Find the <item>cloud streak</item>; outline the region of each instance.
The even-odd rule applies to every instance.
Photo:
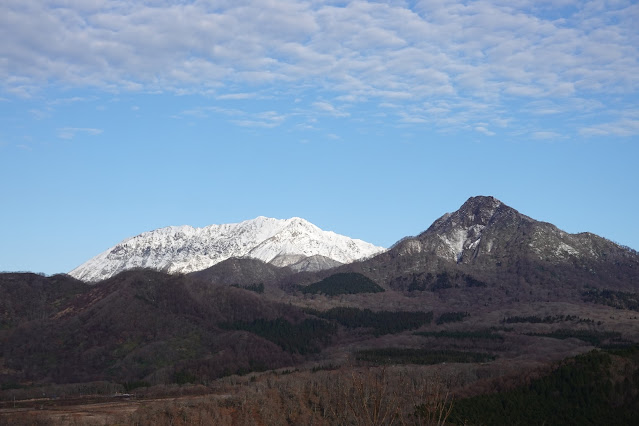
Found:
[[[317,110],[332,116],[337,117],[347,117],[351,114],[340,110],[331,104],[327,102],[321,101],[317,101],[319,102],[314,102],[312,106]]]
[[[77,134],[83,134],[93,136],[101,134],[103,131],[102,129],[92,128],[84,128],[68,127],[58,128],[58,138],[63,139],[69,140],[74,139]]]

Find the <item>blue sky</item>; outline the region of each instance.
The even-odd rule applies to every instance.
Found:
[[[639,250],[639,166],[639,6],[633,1],[332,1],[240,0],[232,1],[4,0],[0,5],[0,250],[0,271],[66,272],[127,237],[158,227],[238,222],[261,215],[280,218],[301,216],[326,229],[384,246],[424,230],[443,213],[456,210],[470,195],[492,195],[531,217],[553,223],[569,232],[590,231]]]

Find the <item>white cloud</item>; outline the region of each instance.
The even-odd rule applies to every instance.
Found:
[[[639,135],[639,119],[623,119],[614,122],[606,123],[593,126],[584,127],[579,130],[579,133],[584,136],[608,136],[627,137]]]
[[[320,111],[336,117],[348,117],[350,114],[347,112],[341,111],[328,102],[319,101],[314,103],[311,105]]]
[[[559,139],[562,138],[562,135],[556,132],[548,131],[539,131],[531,133],[534,139],[545,140]]]
[[[29,112],[33,117],[33,118],[37,120],[41,120],[50,117],[51,113],[50,109],[43,110],[33,108],[35,109],[30,109]]]
[[[482,126],[476,126],[475,129],[476,131],[484,134],[488,136],[494,136],[495,134],[495,132],[488,130],[486,127]]]
[[[242,127],[252,127],[271,128],[279,126],[287,119],[288,115],[273,111],[251,112],[240,109],[232,108],[227,108],[216,106],[205,106],[182,111],[171,118],[179,119],[187,117],[192,118],[205,119],[209,117],[213,114],[229,117],[229,122]]]
[[[91,128],[84,128],[68,127],[58,128],[58,137],[61,139],[66,139],[70,140],[74,138],[78,133],[83,134],[94,136],[103,133],[103,129]]]
[[[78,96],[74,96],[74,97],[54,99],[50,101],[49,102],[50,105],[61,105],[72,104],[82,102],[86,102],[91,101],[96,99],[94,98],[82,97]]]
[[[91,87],[111,91],[169,91],[175,93],[210,93],[219,100],[245,100],[267,91],[271,96],[298,98],[305,89],[319,91],[315,99],[333,99],[342,103],[395,103],[409,109],[427,102],[434,104],[430,111],[407,111],[397,119],[407,121],[407,116],[444,126],[448,123],[489,121],[488,108],[468,107],[472,104],[498,109],[502,117],[511,101],[561,100],[559,107],[579,101],[601,103],[601,108],[620,109],[635,102],[639,84],[639,34],[636,23],[639,6],[633,2],[573,2],[569,8],[551,1],[391,1],[387,2],[292,0],[268,1],[180,1],[158,0],[144,2],[60,0],[4,0],[0,5],[0,84],[6,94],[27,97],[52,84],[67,87]],[[337,116],[348,116],[346,112],[323,100],[312,105],[319,111]],[[538,109],[536,115],[554,115],[558,109]],[[458,105],[457,111],[437,105],[444,102]],[[634,100],[619,101],[614,95],[635,96]],[[594,128],[615,135],[612,129]]]
[[[254,93],[227,93],[229,94],[218,95],[215,99],[222,100],[242,100],[255,98],[258,95]]]
[[[227,108],[216,106],[203,106],[181,111],[181,112],[172,117],[175,118],[193,117],[195,118],[208,118],[212,114],[219,114],[227,116],[243,116],[247,114],[245,111],[239,109],[231,108]]]
[[[245,119],[243,120],[232,120],[231,122],[238,126],[243,127],[269,128],[277,127],[281,123],[277,122],[259,120],[251,120]]]
[[[399,113],[399,114],[401,118],[400,121],[404,123],[419,124],[427,123],[429,121],[428,120],[421,116],[404,112],[405,111],[403,111]]]

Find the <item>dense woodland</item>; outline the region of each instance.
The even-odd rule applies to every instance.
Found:
[[[639,311],[639,293],[631,293],[627,292],[610,290],[606,289],[602,290],[600,289],[590,288],[584,292],[584,296],[585,300],[614,307],[620,309],[626,309],[635,311]]]
[[[361,328],[370,329],[375,336],[397,333],[402,331],[415,329],[431,322],[433,316],[432,312],[386,311],[380,311],[374,312],[368,309],[362,309],[350,307],[337,307],[323,312],[310,310],[306,311],[319,317],[335,321],[341,325],[348,328]]]
[[[334,296],[342,294],[375,293],[382,292],[385,290],[367,277],[361,274],[355,273],[339,273],[330,276],[318,282],[305,286],[300,286],[299,289],[304,294],[314,294],[321,293],[330,296]]]
[[[336,326],[326,321],[311,318],[302,320],[297,325],[281,318],[273,320],[257,319],[251,322],[238,321],[231,323],[221,323],[220,326],[225,329],[234,330],[243,330],[257,335],[275,343],[287,352],[302,354],[313,353],[319,352],[330,340],[337,330]]]
[[[468,423],[498,425],[529,424],[547,425],[551,424],[562,425],[608,424],[612,425],[635,424],[639,423],[639,347],[635,347],[610,353],[594,351],[565,361],[553,372],[524,386],[509,391],[479,396],[458,401],[454,404],[450,418],[451,422],[457,424]],[[621,364],[627,372],[619,377],[617,370]]]

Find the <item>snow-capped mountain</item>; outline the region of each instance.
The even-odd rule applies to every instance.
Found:
[[[134,268],[149,268],[170,273],[187,273],[202,270],[222,261],[234,257],[250,257],[279,266],[288,266],[296,270],[309,270],[326,268],[372,256],[385,250],[364,241],[343,236],[330,231],[324,231],[307,221],[297,217],[285,220],[261,217],[239,223],[216,225],[199,228],[188,226],[173,226],[150,231],[127,239],[84,263],[69,273],[72,277],[90,282],[106,279],[122,271]]]

